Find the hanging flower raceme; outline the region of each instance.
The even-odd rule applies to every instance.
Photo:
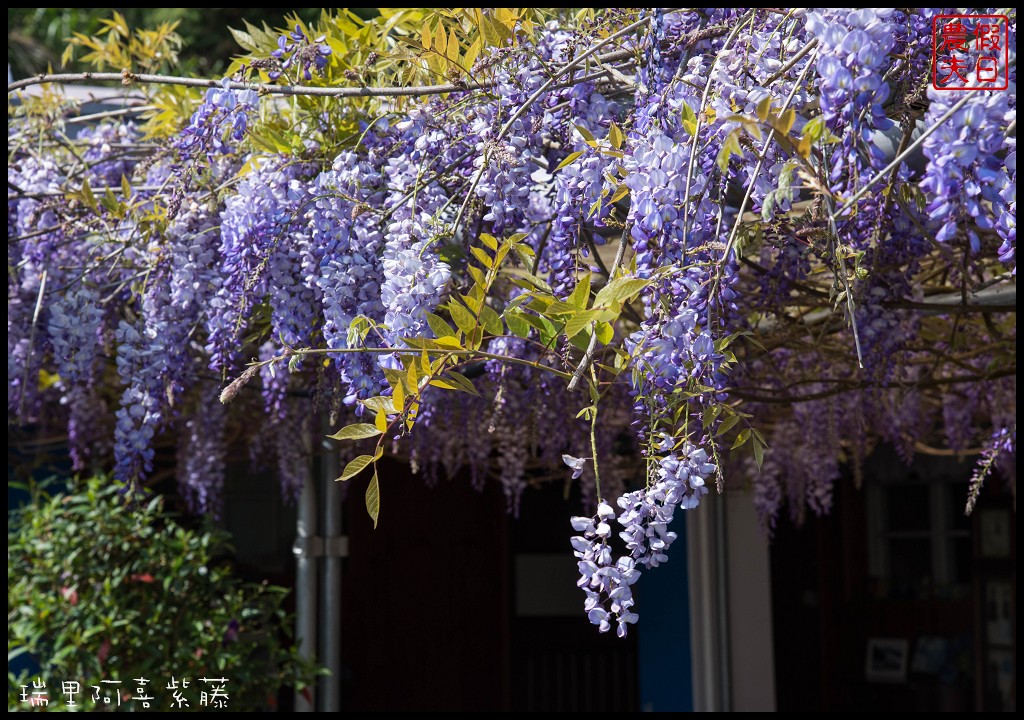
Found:
[[[221,88],[210,88],[200,106],[195,112],[176,143],[177,148],[186,156],[195,157],[203,153],[211,158],[216,155],[230,153],[245,136],[249,121],[249,114],[258,106],[258,94],[253,90],[232,90],[230,79],[226,78],[221,83]]]

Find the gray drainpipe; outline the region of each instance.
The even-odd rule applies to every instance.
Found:
[[[319,445],[319,481],[315,482],[310,471],[305,479],[299,505],[296,540],[293,545],[293,553],[296,557],[296,635],[301,656],[319,663],[330,671],[330,675],[321,677],[315,695],[312,687],[305,693],[296,693],[295,706],[297,712],[340,712],[341,698],[341,580],[342,558],[348,555],[348,538],[342,535],[341,487],[335,480],[340,473],[337,451],[329,441],[323,440]],[[317,534],[319,507],[317,500],[318,485],[322,487],[324,536]],[[329,423],[325,418],[322,435],[330,434]],[[318,564],[322,567],[322,583],[318,582]]]
[[[341,703],[341,584],[342,558],[348,555],[348,538],[342,535],[342,511],[340,483],[335,480],[340,474],[340,465],[337,450],[329,440],[324,439],[321,468],[324,493],[323,583],[321,587],[321,626],[320,645],[322,649],[321,661],[330,671],[330,675],[321,678],[320,712],[339,712]],[[325,436],[331,431],[325,419]]]
[[[317,656],[316,638],[317,634],[317,590],[316,545],[320,539],[316,536],[317,520],[316,487],[310,471],[306,471],[298,508],[297,535],[293,545],[293,553],[296,558],[296,636],[299,646],[299,653],[302,658],[314,661]],[[304,691],[295,693],[295,711],[300,712],[311,712],[315,710],[315,687],[311,687]]]

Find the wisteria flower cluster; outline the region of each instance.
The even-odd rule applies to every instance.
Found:
[[[515,515],[529,485],[552,479],[576,482],[585,509],[571,522],[586,615],[599,629],[624,635],[637,620],[635,582],[671,557],[676,511],[697,509],[714,485],[749,484],[767,534],[786,513],[796,522],[830,511],[845,461],[858,479],[865,456],[882,441],[907,461],[935,443],[966,453],[985,447],[975,487],[994,469],[1011,479],[1015,444],[1015,307],[1001,299],[1015,284],[1015,92],[927,92],[932,9],[709,9],[582,11],[572,21],[556,11],[395,10],[367,22],[350,13],[281,31],[242,33],[249,54],[233,66],[269,73],[269,84],[201,83],[205,92],[136,83],[149,104],[55,129],[66,108],[47,96],[10,103],[8,193],[8,426],[67,436],[76,469],[111,467],[119,481],[138,487],[175,457],[182,496],[195,512],[221,513],[228,454],[239,442],[254,465],[277,467],[286,499],[295,500],[308,477],[322,419],[337,424],[344,481],[367,483],[366,506],[375,523],[391,485],[375,464],[387,453],[405,459],[432,484],[465,473],[477,491],[494,478]],[[1015,61],[1005,69],[1015,89]]]
[[[686,442],[678,449],[672,450],[658,460],[649,488],[623,494],[616,500],[621,512],[617,514],[607,502],[600,502],[595,517],[574,517],[571,521],[573,529],[583,534],[571,539],[581,577],[577,584],[586,591],[585,609],[592,624],[598,625],[601,632],[610,630],[612,621],[617,623],[617,634],[622,638],[628,633],[628,625],[636,622],[639,616],[631,609],[635,604],[631,588],[641,574],[640,567],[651,569],[668,561],[667,551],[678,535],[669,529],[676,508],[694,509],[707,492],[706,480],[715,472],[715,465],[709,462],[705,451]],[[628,552],[615,559],[610,543],[614,535],[612,522],[623,528],[618,534]],[[672,447],[671,437],[662,441],[662,447]]]
[[[286,71],[294,66],[305,80],[311,80],[313,76],[313,71],[322,74],[327,66],[332,52],[326,41],[326,35],[320,35],[313,39],[308,37],[300,24],[296,24],[294,30],[278,38],[278,47],[270,54],[280,61],[280,70],[274,69],[268,73],[271,80],[277,80]]]

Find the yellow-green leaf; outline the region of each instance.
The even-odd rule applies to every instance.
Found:
[[[810,157],[812,146],[812,141],[810,135],[804,135],[799,141],[797,145],[797,152],[800,156],[802,158],[806,160]]]
[[[620,183],[613,194],[609,200],[609,204],[613,204],[628,195],[630,191],[628,187],[624,183]]]
[[[419,387],[419,379],[417,370],[419,365],[417,358],[413,356],[408,368],[406,380],[410,392],[414,393],[418,393]]]
[[[456,332],[444,319],[432,313],[427,313],[427,322],[437,338],[446,337],[454,337]]]
[[[767,96],[759,102],[756,108],[756,113],[758,118],[761,122],[765,122],[767,119],[771,110],[772,100],[771,96]]]
[[[453,370],[449,370],[446,379],[451,379],[458,387],[458,389],[473,395],[479,396],[479,394],[472,382],[462,374]]]
[[[448,336],[446,337],[437,338],[434,344],[445,348],[449,348],[457,350],[462,350],[464,349],[457,336]]]
[[[549,304],[544,312],[548,315],[556,316],[563,315],[575,315],[580,310],[574,305],[560,301],[556,301]]]
[[[499,316],[493,309],[486,305],[481,306],[480,318],[481,322],[488,333],[495,336],[502,335],[504,331],[504,327]]]
[[[447,42],[447,38],[442,23],[438,21],[438,25],[434,28],[433,47],[441,56],[446,56]]]
[[[378,477],[375,471],[365,493],[365,504],[368,513],[373,522],[374,530],[377,526],[380,508],[380,501]]]
[[[432,386],[438,387],[449,390],[459,390],[459,387],[453,382],[442,378],[438,379],[431,380],[429,384]]]
[[[468,334],[477,326],[477,322],[474,316],[466,307],[454,300],[449,303],[449,310],[456,325],[461,331]]]
[[[782,113],[776,120],[774,124],[775,129],[784,135],[787,135],[790,131],[795,121],[795,112],[791,107]]]
[[[450,30],[446,52],[447,59],[454,64],[457,64],[460,56],[459,42],[456,36],[455,29],[453,26]]]
[[[611,281],[598,292],[594,302],[594,307],[607,308],[627,300],[631,298],[651,283],[647,279],[619,277]]]
[[[566,322],[564,331],[567,337],[571,339],[589,326],[595,320],[597,313],[592,310],[586,310],[572,317]]]
[[[515,313],[506,312],[505,317],[505,321],[510,331],[518,337],[524,338],[528,337],[530,330],[530,324],[520,316],[521,312],[513,312]]]
[[[374,462],[376,456],[366,455],[360,455],[355,458],[346,465],[341,475],[335,481],[347,481],[361,472],[367,467]]]
[[[583,153],[583,151],[576,151],[571,153],[555,168],[555,172],[556,172],[569,165],[579,158]]]
[[[746,428],[739,433],[733,445],[732,446],[732,450],[740,447],[748,441],[751,437],[752,433],[750,428]]]
[[[597,143],[592,133],[585,127],[578,124],[574,126],[588,144],[592,144]]]
[[[734,427],[736,423],[740,420],[740,416],[734,415],[724,419],[717,430],[716,435],[721,436],[725,434]]]
[[[405,392],[403,383],[400,378],[393,386],[392,393],[392,400],[396,408],[400,410],[404,408]],[[384,419],[385,428],[380,431],[384,432],[386,428],[386,416],[382,412],[377,415],[376,421],[379,428],[381,418],[383,417]]]
[[[483,266],[489,269],[493,266],[493,260],[482,248],[476,247],[472,247],[471,250],[472,254],[480,261]]]
[[[690,106],[686,102],[682,102],[680,110],[682,123],[684,130],[691,135],[695,135],[697,131],[697,118],[696,114]]]
[[[341,440],[357,440],[376,436],[381,434],[380,430],[372,424],[364,423],[356,423],[342,428],[337,433],[326,436],[332,439]]]
[[[617,149],[622,147],[624,136],[622,132],[614,122],[611,122],[608,137],[613,147]]]
[[[824,132],[826,127],[824,119],[822,116],[817,116],[806,123],[803,130],[804,133],[804,137],[809,137],[813,143],[820,139]]]
[[[739,129],[737,128],[730,132],[721,147],[716,161],[721,173],[727,173],[730,158],[734,154],[742,156],[743,153],[738,141]]]
[[[573,291],[567,299],[569,304],[581,309],[586,309],[589,300],[591,284],[591,273],[587,272],[579,280]]]

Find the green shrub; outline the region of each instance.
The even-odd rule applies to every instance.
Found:
[[[267,584],[242,583],[220,559],[227,548],[226,533],[212,528],[196,531],[184,528],[163,511],[163,498],[127,503],[115,483],[100,477],[74,483],[71,490],[51,495],[35,486],[30,503],[10,514],[8,536],[8,575],[9,659],[28,651],[42,667],[36,674],[9,675],[9,709],[27,709],[29,704],[19,699],[26,684],[30,698],[37,674],[47,685],[50,711],[67,709],[60,683],[77,680],[81,687],[76,710],[116,709],[118,687],[122,710],[143,710],[142,701],[127,698],[138,695],[136,678],[146,678],[151,710],[186,709],[174,696],[177,692],[191,710],[204,710],[202,692],[209,707],[221,700],[201,678],[226,678],[227,709],[252,710],[273,708],[281,685],[304,687],[315,678],[315,668],[301,661],[289,641],[290,618],[281,607],[288,590]],[[92,685],[100,685],[111,699],[109,706],[94,702]],[[101,680],[121,680],[120,685],[102,684]]]

